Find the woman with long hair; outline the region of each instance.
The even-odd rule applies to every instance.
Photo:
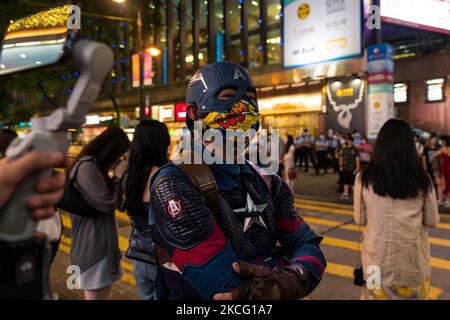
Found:
[[[430,252],[428,238],[427,227],[435,227],[439,221],[439,217],[436,196],[431,178],[421,164],[415,146],[413,133],[410,126],[407,122],[396,119],[391,119],[386,122],[381,129],[377,138],[372,158],[365,170],[357,176],[355,184],[354,209],[354,218],[357,224],[367,226],[364,233],[362,255],[362,263],[365,280],[370,274],[369,267],[376,266],[380,272],[381,287],[376,288],[363,288],[362,299],[427,299],[430,287]]]
[[[10,129],[1,129],[0,134],[0,159],[4,157],[7,149],[12,141],[18,136],[16,132]]]
[[[144,120],[139,123],[135,130],[128,165],[128,170],[126,174],[126,208],[133,224],[132,240],[138,240],[139,243],[151,243],[151,235],[150,226],[152,224],[152,217],[149,204],[150,200],[150,179],[157,170],[168,162],[168,158],[170,142],[170,138],[168,130],[165,124],[155,120]],[[139,296],[144,300],[152,300],[156,299],[154,285],[157,269],[156,264],[148,260],[136,259],[134,271],[137,282]],[[130,258],[133,258],[133,247],[129,248]]]
[[[435,153],[434,158],[434,162],[439,162],[439,171],[436,175],[437,182],[440,187],[442,191],[441,200],[445,207],[450,207],[450,136],[441,136],[440,141],[442,145],[438,152]],[[444,203],[444,197],[446,200]]]
[[[287,142],[285,147],[285,151],[283,161],[285,173],[284,175],[287,183],[291,189],[292,190],[293,190],[294,184],[295,179],[297,175],[295,164],[295,149],[296,149],[293,136],[288,134],[287,138]]]
[[[120,260],[121,254],[118,243],[118,235],[115,217],[115,211],[120,195],[119,191],[120,179],[124,172],[123,166],[114,166],[129,148],[130,143],[124,131],[117,127],[110,127],[85,146],[68,169],[69,179],[73,179],[76,187],[86,201],[97,213],[92,217],[81,216],[74,214],[70,214],[72,225],[71,264],[79,267],[81,272],[80,285],[84,291],[86,300],[103,300],[112,298],[112,284],[121,278]],[[113,179],[109,175],[109,171],[114,168]]]

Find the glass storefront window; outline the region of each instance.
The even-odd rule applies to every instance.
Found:
[[[241,5],[239,4],[239,0],[233,0],[235,1],[231,1],[230,8],[228,13],[230,16],[230,32],[232,37],[235,36],[239,36],[241,28]]]
[[[272,29],[273,27],[278,28],[282,27],[281,26],[281,16],[280,16],[282,12],[281,0],[267,0],[267,14],[269,29]]]
[[[193,21],[192,0],[185,0],[185,21],[186,31],[185,35],[186,51],[186,56],[181,58],[185,59],[184,60],[187,75],[191,75],[193,72],[194,59],[193,58]]]
[[[252,0],[251,0],[249,4],[248,5],[248,30],[256,30],[259,28],[259,24],[260,12],[259,14],[260,8],[260,1]]]
[[[268,64],[275,64],[282,63],[282,58],[281,35],[281,21],[282,9],[281,0],[267,0],[267,19],[268,27],[269,31],[267,37],[267,44]]]
[[[238,38],[239,39],[233,40],[231,42],[231,55],[230,59],[232,62],[239,63],[244,63],[244,59],[242,47],[241,42],[242,41]]]
[[[208,63],[208,56],[207,52],[208,40],[208,31],[207,26],[208,12],[207,8],[208,2],[207,0],[201,0],[199,1],[200,11],[199,9],[200,15],[200,38],[199,36],[200,51],[198,59],[199,59],[199,65],[202,66]]]
[[[278,30],[269,31],[268,33],[267,40],[267,48],[268,60],[268,64],[274,64],[281,63],[282,61],[282,57],[281,36],[281,32],[278,28]]]
[[[262,47],[260,41],[259,29],[260,23],[260,5],[259,1],[251,0],[248,5],[248,31],[249,35],[248,42],[249,64],[249,68],[253,68],[261,66],[263,58],[262,55]]]
[[[263,62],[263,56],[262,47],[260,43],[260,38],[259,34],[256,34],[249,37],[248,45],[249,55],[249,68],[253,68],[261,66]]]
[[[180,0],[173,0],[174,4],[173,5],[173,25],[172,29],[173,33],[174,58],[174,60],[175,80],[179,80],[182,79],[181,70],[181,61],[182,61],[181,57],[180,30],[179,12],[180,8]]]
[[[225,59],[224,46],[224,0],[214,0],[215,2],[215,20],[216,42],[216,61],[222,61]]]

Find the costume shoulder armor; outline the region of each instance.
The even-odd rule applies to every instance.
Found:
[[[186,175],[175,165],[171,164],[171,166],[164,167],[157,173],[152,181],[151,194],[151,206],[157,228],[164,240],[171,246],[185,250],[189,249],[207,239],[212,231],[214,223],[214,215],[203,203],[200,193],[191,183]]]

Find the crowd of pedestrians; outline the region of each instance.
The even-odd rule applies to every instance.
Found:
[[[409,123],[392,118],[384,124],[374,145],[361,132],[340,133],[330,130],[315,137],[306,128],[296,139],[290,134],[280,146],[280,169],[277,175],[264,175],[264,169],[252,164],[217,164],[186,167],[184,163],[179,166],[169,161],[170,136],[165,124],[155,120],[143,120],[137,125],[132,143],[119,127],[109,127],[85,146],[66,168],[65,174],[58,173],[46,181],[46,189],[38,184],[36,189],[39,194],[29,201],[29,207],[36,219],[55,218],[55,205],[70,214],[72,238],[70,254],[71,264],[80,267],[79,286],[87,300],[112,299],[113,283],[122,278],[121,253],[115,214],[117,209],[126,211],[131,221],[131,233],[126,256],[134,261],[134,270],[139,296],[144,300],[165,299],[300,299],[308,296],[320,282],[327,264],[319,245],[321,239],[295,211],[293,191],[299,168],[306,172],[313,166],[317,175],[331,171],[339,174],[341,199],[348,200],[353,196],[355,223],[365,227],[361,259],[363,279],[369,276],[368,266],[380,267],[381,287],[375,289],[363,286],[362,299],[427,299],[430,289],[430,255],[427,228],[436,226],[439,221],[438,204],[450,205],[450,137],[433,134],[426,139],[414,135]],[[14,162],[3,159],[8,146],[17,135],[11,130],[2,130],[0,137],[0,185],[2,189],[0,208],[6,202],[16,186],[29,172],[65,162],[62,155],[41,155],[32,153]],[[239,103],[253,108],[257,94],[244,82],[244,96],[229,85],[220,90],[217,99],[224,103],[240,96]],[[244,78],[245,71],[238,66],[225,64],[215,67],[234,75],[229,81],[236,81],[236,71]],[[188,106],[189,127],[200,116],[195,104]],[[60,227],[55,237],[54,255],[62,232]],[[278,249],[282,259],[272,258]],[[260,265],[270,260],[274,265]],[[273,247],[279,241],[280,247]]]
[[[287,145],[285,151],[285,157],[282,162],[285,167],[284,173],[284,177],[293,189],[295,179],[297,176],[297,171],[303,168],[303,172],[308,172],[310,167],[314,168],[316,175],[331,173],[337,173],[339,177],[339,187],[338,192],[342,193],[341,198],[345,200],[351,199],[350,198],[356,174],[370,162],[373,151],[373,144],[363,135],[355,130],[352,134],[335,132],[330,129],[327,133],[323,132],[316,138],[310,133],[308,129],[304,129],[302,133],[295,139],[291,134],[286,137]]]

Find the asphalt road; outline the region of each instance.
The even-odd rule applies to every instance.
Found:
[[[303,197],[297,196],[295,203],[300,215],[306,220],[317,233],[323,234],[322,248],[327,260],[328,264],[324,277],[320,284],[307,299],[359,299],[360,293],[360,288],[353,285],[353,270],[358,258],[358,240],[360,236],[360,229],[353,222],[351,204],[337,203],[335,191],[335,176],[313,178],[311,174],[302,174],[294,189],[297,195],[307,185],[311,186],[309,179],[327,180],[326,184],[320,182],[316,187],[322,190],[325,195],[329,194],[330,200],[324,199],[320,200],[312,199],[311,192]],[[441,213],[441,222],[436,229],[429,230],[432,259],[431,299],[450,299],[450,213]],[[52,268],[52,283],[54,291],[62,299],[84,299],[81,290],[68,290],[66,283],[69,275],[66,271],[70,263],[68,254],[70,249],[70,220],[67,215],[63,214],[63,223],[65,228],[58,254]],[[124,272],[122,279],[114,284],[113,299],[138,299],[135,279],[133,275],[133,262],[123,257],[122,268]],[[128,237],[130,230],[130,223],[125,213],[116,212],[120,237],[119,244],[123,254],[128,246]]]

